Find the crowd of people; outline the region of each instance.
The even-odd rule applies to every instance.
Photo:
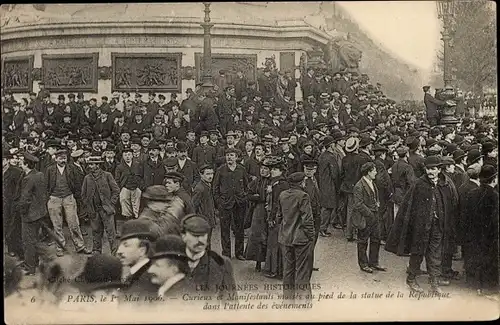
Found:
[[[67,242],[70,238],[77,254],[90,255],[74,286],[86,293],[119,288],[124,293],[166,298],[199,289],[228,298],[237,291],[230,258],[255,262],[255,270],[270,278],[282,278],[285,297],[293,301],[301,287],[307,290],[314,267],[314,249],[320,237],[332,237],[332,229],[342,229],[347,242],[356,242],[359,270],[368,273],[388,271],[379,258],[380,247],[400,256],[410,256],[406,281],[411,290],[423,292],[416,278],[428,272],[432,292],[441,293],[440,287],[460,278],[451,261],[464,258],[466,280],[479,293],[495,291],[498,285],[498,247],[497,118],[464,117],[455,125],[439,125],[439,102],[426,100],[427,112],[403,112],[399,103],[384,96],[381,84],[372,85],[367,75],[354,72],[338,72],[309,68],[298,83],[289,73],[281,74],[277,83],[268,69],[258,82],[247,81],[241,72],[231,83],[205,92],[200,84],[187,91],[184,101],[174,92],[167,103],[165,95],[150,92],[146,103],[138,92],[133,100],[129,93],[112,93],[112,98],[86,99],[82,93],[59,95],[57,104],[42,84],[39,92],[17,100],[7,91],[2,94],[2,117],[4,242],[10,259],[15,258],[23,264],[9,262],[11,275],[22,270],[26,276],[45,273],[70,254]],[[40,271],[37,246],[42,242],[56,246],[57,258]],[[221,255],[213,251],[212,234],[220,224]],[[91,246],[86,246],[84,238],[89,230],[92,236]],[[294,97],[299,84],[304,100]],[[111,252],[102,252],[106,241]],[[420,269],[425,256],[427,270]],[[69,232],[62,231],[66,222]]]

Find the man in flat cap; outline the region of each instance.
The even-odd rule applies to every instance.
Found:
[[[386,250],[399,256],[410,255],[408,274],[406,282],[411,290],[417,292],[425,292],[416,281],[416,277],[420,272],[420,266],[425,256],[432,293],[443,293],[439,285],[445,285],[450,283],[440,279],[441,273],[443,228],[444,217],[440,202],[448,199],[440,189],[438,185],[441,162],[440,156],[427,156],[425,162],[426,174],[417,180],[409,189],[401,206],[400,211],[397,215],[385,246]]]
[[[181,223],[181,236],[186,246],[186,254],[189,259],[188,263],[190,268],[187,278],[195,284],[197,288],[205,294],[210,295],[224,301],[232,300],[237,292],[231,261],[227,258],[220,255],[209,249],[209,237],[212,228],[204,216],[197,214],[191,214],[184,217]]]
[[[224,88],[224,92],[221,96],[217,104],[216,113],[220,122],[219,128],[224,135],[228,131],[233,120],[233,115],[236,111],[236,107],[235,90],[233,86],[228,86]]]
[[[124,270],[123,275],[125,286],[121,291],[126,295],[130,294],[142,296],[153,295],[157,292],[158,287],[151,282],[151,276],[147,271],[151,265],[151,261],[147,256],[157,238],[157,231],[154,229],[158,227],[154,222],[146,219],[135,219],[124,222],[119,241],[120,240],[116,254],[122,264]]]
[[[217,169],[213,182],[213,191],[216,207],[220,211],[221,227],[221,234],[222,254],[230,258],[231,256],[231,248],[230,229],[234,226],[235,242],[235,254],[238,259],[244,260],[243,252],[244,248],[244,218],[246,206],[246,199],[248,184],[248,175],[245,169],[242,165],[237,164],[238,156],[237,150],[228,148],[225,153],[226,163]]]
[[[39,262],[37,251],[37,245],[40,243],[39,234],[41,227],[42,218],[46,216],[48,212],[46,203],[48,199],[47,194],[47,190],[44,174],[36,170],[38,162],[38,158],[26,152],[23,154],[24,158],[20,162],[20,166],[24,172],[24,177],[21,183],[21,193],[19,201],[19,210],[22,221],[22,239],[24,247],[24,261],[26,271],[26,275],[34,275]]]
[[[283,255],[283,272],[284,300],[293,301],[297,299],[296,295],[300,294],[306,301],[310,299],[311,292],[310,281],[313,269],[314,256],[313,252],[315,235],[314,224],[310,199],[309,195],[303,190],[302,185],[305,175],[303,172],[297,172],[292,174],[287,178],[290,188],[280,193],[279,198],[279,209],[282,220],[279,224],[278,242],[282,245]]]
[[[47,204],[50,218],[54,227],[54,231],[60,242],[64,247],[65,239],[63,232],[63,214],[70,230],[71,237],[78,253],[91,253],[85,246],[77,214],[77,206],[76,199],[80,197],[81,193],[81,188],[78,182],[78,174],[75,168],[72,164],[67,164],[68,154],[67,150],[59,150],[55,152],[55,158],[56,164],[48,165],[45,175],[47,188],[49,199]],[[58,256],[64,255],[62,247],[58,247],[56,252]]]
[[[193,213],[195,212],[191,196],[181,185],[183,182],[185,176],[180,173],[175,171],[166,173],[164,179],[163,184],[167,188],[167,192],[173,197],[179,198],[182,203],[182,216]]]
[[[87,207],[91,221],[91,225],[93,236],[93,245],[92,252],[102,254],[103,233],[105,229],[112,254],[116,253],[117,245],[115,239],[116,235],[115,228],[115,206],[119,198],[120,190],[113,176],[108,172],[102,170],[101,165],[103,162],[100,157],[90,157],[87,161],[89,174],[84,177],[81,196],[83,201]]]
[[[214,170],[213,165],[205,164],[199,167],[200,181],[196,185],[193,190],[192,202],[196,213],[201,215],[205,217],[210,225],[211,229],[215,228],[216,223],[214,198],[212,190],[212,184],[214,176]],[[211,237],[211,231],[210,233],[209,240]],[[209,247],[210,245],[210,240],[209,241]]]

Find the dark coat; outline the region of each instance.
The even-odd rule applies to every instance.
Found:
[[[361,177],[360,171],[363,161],[359,154],[355,153],[346,153],[346,156],[342,160],[342,178],[341,191],[348,193],[352,193],[354,187]]]
[[[438,208],[441,204],[444,219],[443,222],[443,251],[448,252],[454,249],[456,244],[457,232],[457,225],[459,218],[459,201],[458,192],[451,178],[446,174],[442,173],[440,176],[440,180],[438,183],[438,188],[440,188],[442,194],[443,202],[438,202]]]
[[[215,174],[213,182],[213,192],[217,209],[231,209],[236,204],[239,206],[244,206],[247,200],[248,176],[244,167],[240,165],[237,165],[235,170],[231,171],[226,163],[219,168]]]
[[[200,288],[202,287],[208,289],[203,291],[203,294],[214,296],[222,295],[222,300],[230,300],[229,296],[237,292],[231,261],[227,258],[220,255],[212,251],[207,251],[200,260],[198,264],[187,277],[196,287]]]
[[[431,94],[427,93],[425,93],[424,98],[424,103],[426,107],[426,112],[427,118],[432,117],[439,117],[439,113],[438,106],[445,105],[445,102],[434,98]]]
[[[127,189],[131,190],[135,190],[137,187],[141,187],[141,183],[142,181],[140,177],[140,167],[141,167],[139,163],[133,161],[130,167],[124,162],[117,165],[114,176],[117,183],[120,188],[123,188],[128,183],[130,188]]]
[[[453,181],[457,190],[458,191],[463,184],[469,181],[469,177],[467,173],[467,172],[457,165],[456,164],[454,174],[451,175],[451,178]]]
[[[488,185],[482,184],[480,187],[471,191],[466,204],[465,209],[466,220],[465,221],[468,231],[465,235],[464,246],[465,252],[467,257],[465,261],[465,268],[476,279],[483,288],[493,288],[498,286],[499,276],[498,270],[499,256],[499,196],[497,191]]]
[[[337,196],[340,184],[340,180],[341,172],[338,165],[338,161],[335,156],[335,154],[328,151],[324,151],[319,157],[318,166],[318,184],[320,192],[320,206],[324,208],[336,208],[337,204]]]
[[[131,295],[136,296],[143,297],[148,296],[156,296],[159,287],[156,285],[151,283],[151,275],[147,271],[151,265],[151,261],[149,261],[144,265],[135,273],[128,276],[125,280],[125,286],[120,291],[125,295],[133,294]]]
[[[471,192],[480,186],[469,179],[468,181],[463,183],[458,189],[459,199],[459,218],[457,228],[457,243],[461,245],[463,244],[465,239],[465,235],[469,233],[470,225],[467,225],[467,221],[470,218],[467,214],[466,208],[467,208],[469,197]]]
[[[424,161],[425,163],[425,158],[418,154],[414,152],[410,152],[408,159],[408,163],[413,167],[415,177],[418,178],[425,174],[425,168]]]
[[[48,215],[47,203],[48,199],[47,194],[44,174],[36,170],[32,170],[23,178],[21,186],[21,196],[19,200],[19,208],[21,217],[23,222],[32,222],[40,219]]]
[[[192,192],[192,189],[196,184],[199,178],[199,173],[198,173],[196,164],[191,160],[187,158],[184,165],[182,169],[179,164],[178,171],[178,172],[182,174],[184,178],[182,185],[184,189],[190,193]]]
[[[141,190],[145,190],[147,187],[155,185],[162,185],[166,171],[162,162],[158,157],[156,164],[149,158],[141,163],[139,170],[139,176],[142,180],[142,186]]]
[[[305,245],[310,242],[314,241],[315,235],[314,221],[312,211],[309,195],[298,186],[293,186],[282,192],[279,197],[279,205],[281,212],[283,218],[279,229],[278,240],[279,243],[286,246]]]
[[[438,193],[436,200],[436,212],[440,219],[442,230],[444,232],[445,213],[451,210],[446,206],[446,202],[450,202],[454,199],[448,196],[449,190],[446,184],[442,186],[438,185],[435,192],[435,187],[425,174],[413,184],[405,195],[386,242],[385,249],[390,252],[401,256],[409,254],[424,255],[427,250],[428,246],[432,221],[431,201],[433,198],[434,193]]]
[[[266,195],[267,188],[270,183],[270,178],[265,178],[259,177],[250,182],[248,195],[249,205],[247,215],[251,216],[251,222],[250,231],[245,251],[245,256],[247,260],[253,260],[259,262],[264,262],[266,256],[267,226]]]
[[[194,207],[196,213],[205,216],[212,228],[215,227],[216,220],[215,219],[215,207],[214,198],[212,192],[211,184],[207,184],[201,179],[194,188],[193,193],[192,200]]]
[[[380,207],[380,211],[385,211],[386,208],[389,201],[392,196],[394,191],[391,179],[386,169],[383,161],[379,159],[375,159],[375,164],[377,171],[375,182],[377,186],[379,197]]]
[[[65,169],[65,173],[68,186],[71,191],[76,198],[80,198],[81,188],[79,182],[78,184],[79,174],[75,166],[71,164],[66,164]],[[45,174],[46,180],[45,184],[47,185],[47,192],[50,196],[56,185],[56,179],[58,171],[56,163],[48,166]]]
[[[202,165],[206,164],[210,166],[214,166],[216,158],[216,149],[213,147],[209,145],[199,145],[193,149],[192,161],[198,166],[202,166]]]
[[[119,198],[120,190],[111,173],[100,170],[95,178],[92,173],[85,176],[82,187],[81,194],[82,200],[86,205],[88,211],[91,215],[95,215],[98,211],[94,210],[97,208],[102,208],[107,214],[115,214],[115,205]],[[97,191],[101,203],[100,207],[95,206],[94,201],[94,196]]]
[[[356,184],[353,189],[353,202],[352,221],[354,226],[359,229],[364,229],[367,223],[366,219],[375,220],[378,218],[378,212],[380,204],[378,197],[379,195],[377,187],[373,180],[373,191],[370,187],[366,180],[362,177]]]
[[[412,166],[402,159],[398,159],[392,167],[392,174],[391,176],[394,188],[394,194],[392,198],[394,203],[401,204],[404,196],[416,179],[414,173]]]
[[[21,194],[21,183],[24,176],[23,172],[20,168],[13,166],[9,166],[5,173],[4,172],[2,180],[3,186],[3,216],[4,220],[14,220],[18,212],[19,212],[17,204]]]

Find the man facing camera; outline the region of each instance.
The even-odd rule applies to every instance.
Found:
[[[354,187],[353,192],[354,207],[353,212],[353,224],[358,230],[358,241],[357,245],[358,255],[358,262],[360,269],[364,272],[371,273],[375,270],[382,271],[386,271],[386,268],[379,265],[380,232],[379,231],[379,209],[380,205],[378,195],[378,190],[375,182],[377,171],[375,164],[370,161],[361,166],[361,178]],[[369,240],[369,257],[366,253],[368,245]]]
[[[209,240],[209,235],[211,231],[211,227],[204,216],[197,214],[190,214],[183,219],[181,223],[182,228],[181,233],[182,238],[186,245],[186,254],[189,258],[189,266],[191,271],[188,275],[189,279],[194,282],[198,290],[204,291],[204,293],[220,297],[224,300],[230,299],[229,296],[236,293],[235,282],[231,262],[228,258],[222,257],[208,248]]]

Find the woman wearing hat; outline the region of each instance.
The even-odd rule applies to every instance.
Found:
[[[251,224],[247,244],[245,248],[245,259],[256,262],[255,270],[260,273],[261,269],[261,263],[265,261],[266,256],[267,236],[267,214],[265,206],[266,204],[267,188],[270,184],[270,158],[266,158],[261,162],[260,171],[260,176],[249,183],[248,199],[250,203],[247,213],[251,216]]]
[[[465,262],[465,267],[468,273],[467,282],[480,294],[498,294],[499,276],[498,264],[499,262],[499,248],[498,244],[499,236],[499,223],[498,219],[499,207],[499,197],[498,192],[494,190],[498,183],[498,174],[495,168],[490,165],[486,165],[481,168],[479,175],[480,187],[471,191],[466,202],[464,217],[466,217],[465,222],[466,227],[465,231],[464,242],[466,255]]]

